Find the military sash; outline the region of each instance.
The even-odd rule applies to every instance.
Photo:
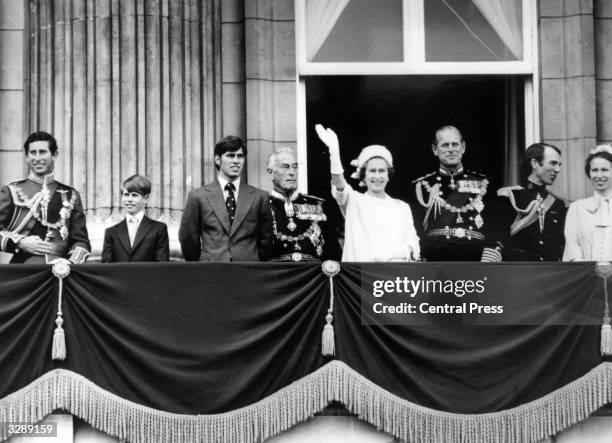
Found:
[[[514,209],[519,213],[510,228],[510,235],[513,236],[522,230],[533,224],[537,219],[540,224],[540,232],[542,232],[544,227],[544,220],[546,212],[551,208],[556,198],[549,193],[545,199],[542,199],[538,194],[538,199],[532,201],[525,210],[520,210],[516,205],[513,194],[511,191],[508,196]],[[522,217],[520,213],[524,214]]]

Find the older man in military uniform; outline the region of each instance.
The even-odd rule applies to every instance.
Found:
[[[416,185],[416,198],[422,209],[421,223],[418,227],[421,240],[421,254],[426,261],[479,261],[484,247],[483,227],[486,222],[483,212],[485,204],[484,200],[489,182],[484,175],[465,170],[462,163],[462,158],[466,148],[466,144],[457,128],[450,126],[444,126],[436,131],[435,140],[432,146],[433,153],[439,160],[439,170],[413,181]]]
[[[339,259],[340,255],[339,247],[336,237],[328,225],[324,205],[324,199],[297,192],[298,166],[294,151],[287,147],[279,147],[268,157],[267,171],[273,183],[273,189],[270,194],[270,201],[273,218],[273,248],[272,259],[278,261],[317,261],[323,259]]]
[[[24,145],[25,155],[29,169],[28,178],[10,183],[0,188],[0,250],[13,254],[10,263],[48,263],[58,258],[67,258],[76,263],[83,263],[89,254],[90,248],[85,217],[78,192],[72,188],[56,181],[53,176],[54,163],[58,155],[57,141],[47,132],[35,132],[29,136]]]
[[[498,197],[494,205],[495,217],[487,227],[486,241],[487,245],[483,252],[482,261],[561,261],[564,249],[564,223],[567,210],[565,201],[552,194],[546,187],[554,183],[561,167],[560,150],[554,146],[542,143],[537,143],[527,147],[521,165],[523,179],[522,186],[503,187],[497,191]]]

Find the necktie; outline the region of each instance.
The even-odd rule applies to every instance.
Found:
[[[232,223],[234,218],[236,207],[236,202],[234,194],[235,187],[233,183],[226,183],[225,190],[227,191],[226,206],[230,222],[230,226]]]
[[[128,233],[130,241],[130,246],[133,246],[134,241],[136,233],[138,227],[136,218],[134,217],[128,217]]]

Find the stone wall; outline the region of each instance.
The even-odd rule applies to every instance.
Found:
[[[296,146],[296,106],[294,22],[293,0],[139,0],[132,2],[113,0],[90,1],[0,0],[1,19],[5,25],[0,28],[0,50],[4,60],[0,74],[0,181],[22,177],[25,171],[20,147],[25,135],[34,130],[45,130],[54,134],[59,141],[60,155],[55,168],[58,179],[76,187],[82,194],[95,255],[100,252],[103,230],[121,218],[119,195],[121,180],[134,173],[146,174],[155,186],[149,202],[149,214],[169,224],[172,254],[178,256],[177,228],[186,194],[191,188],[201,186],[215,175],[212,152],[215,141],[227,133],[242,136],[248,143],[247,182],[267,189],[271,188],[265,169],[265,160],[275,145]],[[30,27],[24,47],[24,22]]]
[[[594,0],[594,7],[595,33],[595,44],[596,64],[595,62],[596,87],[597,137],[599,142],[608,143],[612,143],[612,1],[606,0]]]
[[[571,200],[583,197],[591,190],[583,171],[584,160],[588,152],[596,144],[595,68],[593,13],[592,0],[541,0],[539,14],[541,95],[541,120],[543,140],[559,147],[563,153],[563,169],[554,187],[558,194]]]
[[[26,6],[23,1],[1,0],[0,5],[0,184],[22,177],[25,171],[25,165],[22,148],[24,129],[23,119],[24,107],[24,77],[28,74],[24,69],[24,14]],[[0,263],[6,263],[11,256],[0,252]]]
[[[266,189],[271,189],[271,184],[266,172],[266,163],[267,157],[274,147],[283,145],[296,148],[296,86],[294,4],[294,0],[245,0],[246,79],[246,124],[248,148],[248,179],[250,184]]]

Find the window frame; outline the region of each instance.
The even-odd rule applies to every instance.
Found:
[[[538,13],[537,0],[522,0],[523,46],[523,60],[517,61],[442,62],[425,60],[425,35],[424,0],[402,0],[403,20],[403,62],[309,62],[306,58],[306,28],[305,24],[306,0],[295,0],[296,75],[296,118],[297,154],[300,171],[298,186],[301,191],[307,192],[306,101],[306,90],[304,78],[310,76],[365,75],[520,75],[525,77],[524,95],[525,147],[540,140],[540,112],[538,59]],[[407,32],[408,29],[417,29],[419,32]]]

